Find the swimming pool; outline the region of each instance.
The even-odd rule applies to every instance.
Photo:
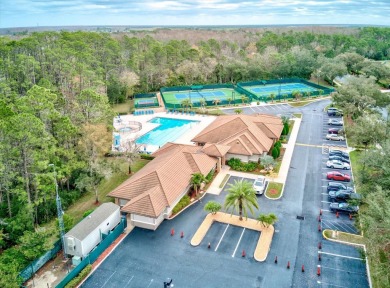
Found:
[[[160,125],[137,139],[136,142],[138,144],[144,144],[157,146],[161,147],[168,142],[172,142],[176,140],[196,124],[200,122],[199,121],[179,119],[157,117],[148,121],[151,123],[156,123]]]

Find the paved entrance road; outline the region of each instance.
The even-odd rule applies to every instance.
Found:
[[[266,262],[261,263],[254,261],[252,249],[256,236],[245,232],[236,252],[249,247],[247,257],[232,256],[243,229],[236,227],[228,227],[217,251],[215,249],[227,225],[219,224],[212,228],[206,236],[208,240],[213,242],[210,250],[204,240],[198,247],[192,247],[189,242],[206,214],[203,210],[204,204],[211,199],[223,203],[226,191],[218,195],[208,195],[200,202],[195,204],[174,220],[163,222],[156,232],[136,228],[116,249],[85,283],[82,287],[162,287],[167,277],[172,277],[175,287],[368,287],[364,263],[359,258],[358,250],[352,247],[324,241],[318,229],[318,214],[322,206],[324,175],[322,159],[323,155],[323,128],[326,115],[321,109],[331,102],[327,100],[297,108],[281,107],[265,112],[262,107],[253,108],[249,107],[243,109],[246,114],[261,113],[276,114],[303,113],[303,119],[297,142],[308,146],[296,145],[294,151],[283,197],[277,201],[272,201],[262,197],[258,198],[261,213],[274,213],[279,217],[269,255]],[[322,243],[323,261],[318,261],[318,243]],[[321,276],[316,275],[318,265],[324,265]],[[173,227],[176,232],[175,236],[170,236],[170,231]],[[180,231],[184,231],[185,237],[180,239]],[[301,272],[301,265],[305,265],[305,273]],[[299,220],[296,216],[303,216],[305,220]],[[289,260],[291,269],[285,268]],[[273,263],[278,256],[278,264]]]

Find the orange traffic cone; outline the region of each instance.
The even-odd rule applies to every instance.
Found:
[[[173,228],[171,230],[171,236],[173,236],[175,232]]]
[[[321,217],[322,213],[322,209],[320,209],[320,212],[319,214]]]
[[[211,247],[211,243],[209,241],[208,245],[208,249],[212,248]]]
[[[321,216],[318,216],[318,222],[321,222]]]
[[[182,230],[180,237],[183,238],[184,236],[184,234]]]
[[[318,227],[318,231],[321,232],[322,231],[321,226],[319,223]]]
[[[288,261],[287,265],[287,269],[290,269],[290,261]]]
[[[274,263],[277,264],[278,262],[277,256],[275,256],[275,258]]]
[[[320,241],[318,244],[318,249],[321,250],[322,248],[322,243]]]
[[[301,270],[303,272],[305,272],[305,269],[303,264]]]
[[[242,257],[245,257],[246,255],[246,253],[244,249],[242,252]]]
[[[339,212],[336,212],[336,217],[339,218]]]
[[[321,274],[321,269],[319,264],[317,267],[317,275],[320,276]]]
[[[349,214],[349,219],[352,220],[352,214]]]
[[[322,254],[318,253],[318,261],[321,261],[321,255]]]

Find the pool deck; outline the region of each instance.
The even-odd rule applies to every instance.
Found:
[[[158,112],[158,113],[143,115],[136,116],[132,115],[120,115],[120,123],[116,116],[113,121],[114,130],[117,131],[122,127],[126,127],[126,123],[129,123],[129,121],[136,121],[142,124],[142,129],[139,131],[134,133],[128,132],[113,132],[115,133],[119,133],[121,137],[121,142],[125,143],[129,141],[132,141],[147,133],[153,129],[158,126],[158,124],[147,122],[156,117],[167,118],[189,120],[195,121],[199,121],[199,123],[193,127],[189,129],[181,136],[173,142],[183,144],[195,144],[190,140],[192,139],[205,128],[217,118],[214,116],[196,115],[186,115],[179,113],[173,114],[175,113]],[[140,149],[150,153],[154,152],[160,147],[151,145],[146,145]]]

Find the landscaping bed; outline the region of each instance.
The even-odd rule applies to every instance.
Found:
[[[276,199],[280,197],[283,189],[283,184],[281,183],[273,182],[269,182],[267,187],[265,195],[269,198],[274,199]]]

